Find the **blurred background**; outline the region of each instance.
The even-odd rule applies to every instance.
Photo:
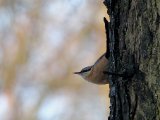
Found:
[[[106,14],[106,9],[102,1],[94,0],[0,0],[0,120],[106,120],[109,113],[108,85],[102,85],[99,86],[85,81],[79,76],[72,74],[76,71],[80,71],[84,67],[93,64],[97,58],[101,56],[105,51],[105,32],[103,18]]]

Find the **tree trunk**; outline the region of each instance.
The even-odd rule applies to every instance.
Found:
[[[110,104],[111,102],[110,111],[110,116],[107,120],[160,120],[160,26],[159,28],[160,20],[160,0],[105,0],[104,3],[108,9],[108,13],[110,16],[110,21],[109,25],[106,25],[106,30],[108,30],[108,36],[110,55],[109,62],[110,60],[110,67],[108,71],[115,74],[110,75],[109,79],[110,85]]]

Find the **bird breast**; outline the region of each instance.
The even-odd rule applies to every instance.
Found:
[[[105,57],[105,55],[98,63],[93,66],[91,71],[89,75],[87,80],[90,82],[98,84],[108,84],[108,75],[106,74],[104,74],[104,70],[105,72],[107,68],[108,70],[108,61]]]

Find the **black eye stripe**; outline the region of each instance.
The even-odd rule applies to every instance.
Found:
[[[91,66],[87,67],[81,70],[81,72],[86,72],[90,70],[91,70]]]
[[[90,70],[91,69],[86,69],[88,70],[82,70],[82,72],[86,72]]]

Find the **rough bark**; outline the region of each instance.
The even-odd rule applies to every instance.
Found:
[[[111,104],[110,109],[110,115],[108,120],[160,120],[160,0],[105,0],[104,3],[108,9],[108,13],[110,16],[110,20],[109,27],[105,30],[109,29],[108,35],[110,50],[110,59],[109,57],[110,65],[109,71],[117,74],[121,74],[121,76],[115,75],[111,75],[109,80],[110,84],[110,100]]]

